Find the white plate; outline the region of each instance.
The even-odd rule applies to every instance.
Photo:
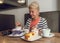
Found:
[[[56,35],[54,33],[50,33],[50,35],[48,36],[42,36],[45,37],[52,37]]]
[[[23,39],[27,41],[34,41],[39,39],[43,37],[40,36],[34,37],[30,40],[27,40],[23,37],[25,36],[21,37]]]

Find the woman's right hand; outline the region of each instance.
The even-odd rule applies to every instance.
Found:
[[[21,24],[18,20],[15,24],[17,26],[21,26]]]

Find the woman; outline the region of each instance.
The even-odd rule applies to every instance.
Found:
[[[34,29],[34,28],[39,29],[47,29],[48,28],[47,23],[47,21],[45,20],[46,19],[39,16],[40,15],[39,12],[40,14],[39,9],[39,4],[36,2],[32,2],[29,6],[29,13],[31,16],[32,17],[28,19],[26,25],[25,24],[25,29],[29,29],[30,31]],[[16,22],[16,26],[18,26],[22,24],[18,22],[17,24]]]
[[[39,11],[39,4],[36,2],[32,2],[29,6],[29,13],[31,16],[32,17],[28,19],[26,25],[25,24],[25,29],[30,29],[30,31],[35,28],[40,29],[47,29],[48,28],[47,23],[45,19],[45,18],[40,17],[39,14],[40,16]]]

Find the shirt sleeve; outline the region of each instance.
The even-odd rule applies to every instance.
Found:
[[[44,17],[42,22],[43,26],[42,29],[47,29],[48,28],[47,21]]]
[[[30,24],[30,17],[27,21],[25,26],[23,27],[26,29],[28,29]]]

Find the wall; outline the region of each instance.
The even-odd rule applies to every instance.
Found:
[[[22,24],[23,26],[24,24],[24,14],[28,12],[27,10],[29,9],[26,8],[20,8],[16,9],[12,10],[14,9],[10,10],[8,10],[0,12],[0,14],[11,14],[15,15],[15,17],[16,21],[20,21]]]
[[[40,6],[40,10],[41,12],[52,11],[56,11],[58,6],[57,7],[58,2],[57,1],[59,0],[32,0],[28,1],[28,6],[31,2],[36,1],[38,2]]]

